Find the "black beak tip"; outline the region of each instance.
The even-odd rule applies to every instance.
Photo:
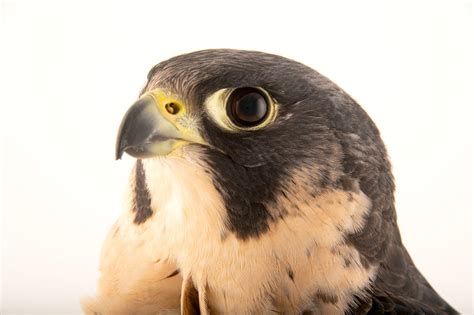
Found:
[[[121,135],[121,132],[119,132],[119,136],[116,143],[115,156],[115,160],[119,160],[122,158],[123,154],[126,149],[126,146],[123,140],[120,135]]]
[[[116,149],[115,152],[115,160],[121,160],[122,157],[125,150],[125,146],[122,144],[117,143]]]

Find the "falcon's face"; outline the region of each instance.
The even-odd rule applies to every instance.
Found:
[[[351,134],[355,141],[363,142],[365,138],[377,138],[377,131],[366,115],[342,90],[313,70],[299,63],[277,56],[257,52],[228,50],[207,50],[179,56],[158,64],[149,73],[148,82],[140,98],[128,112],[122,123],[117,142],[117,159],[125,152],[140,159],[182,158],[186,156],[199,163],[205,170],[223,201],[226,213],[225,223],[227,230],[240,239],[256,238],[267,232],[272,221],[280,220],[293,211],[298,212],[299,207],[308,200],[328,190],[339,189],[350,191],[358,189],[357,184],[345,173],[344,144],[341,140],[340,134]],[[278,207],[286,197],[286,207]]]

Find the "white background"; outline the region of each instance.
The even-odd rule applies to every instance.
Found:
[[[100,247],[107,231],[121,210],[121,199],[133,160],[114,161],[115,135],[122,116],[135,99],[151,65],[178,54],[204,48],[235,48],[261,50],[283,55],[303,62],[331,78],[362,104],[380,128],[392,159],[397,183],[397,203],[399,223],[404,241],[419,268],[441,295],[462,313],[472,313],[472,146],[470,133],[472,96],[471,56],[472,16],[471,1],[345,1],[307,2],[245,1],[234,2],[176,1],[149,2],[23,1],[2,0],[0,4],[1,16],[0,68],[1,126],[3,135],[0,192],[3,196],[2,229],[2,314],[79,314],[78,297],[94,291]]]

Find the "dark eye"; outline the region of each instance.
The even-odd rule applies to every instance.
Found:
[[[265,120],[269,112],[269,107],[266,96],[258,89],[245,87],[247,88],[240,88],[233,91],[229,97],[227,103],[227,113],[231,120],[238,126],[249,127],[256,126]]]

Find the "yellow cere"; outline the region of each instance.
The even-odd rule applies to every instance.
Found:
[[[165,117],[169,118],[169,116],[177,118],[186,114],[186,107],[182,101],[165,93],[162,89],[155,89],[145,94],[144,96],[148,95],[152,96],[159,109]],[[165,108],[172,104],[178,108],[178,112],[176,114],[172,114]]]
[[[191,143],[206,144],[206,143],[200,134],[196,124],[191,123],[192,118],[188,117],[185,103],[178,98],[160,89],[155,89],[144,94],[142,97],[151,96],[159,110],[163,118],[169,121],[179,132],[180,138],[169,142],[171,154],[175,155],[179,153],[180,150],[175,150],[187,144]]]

